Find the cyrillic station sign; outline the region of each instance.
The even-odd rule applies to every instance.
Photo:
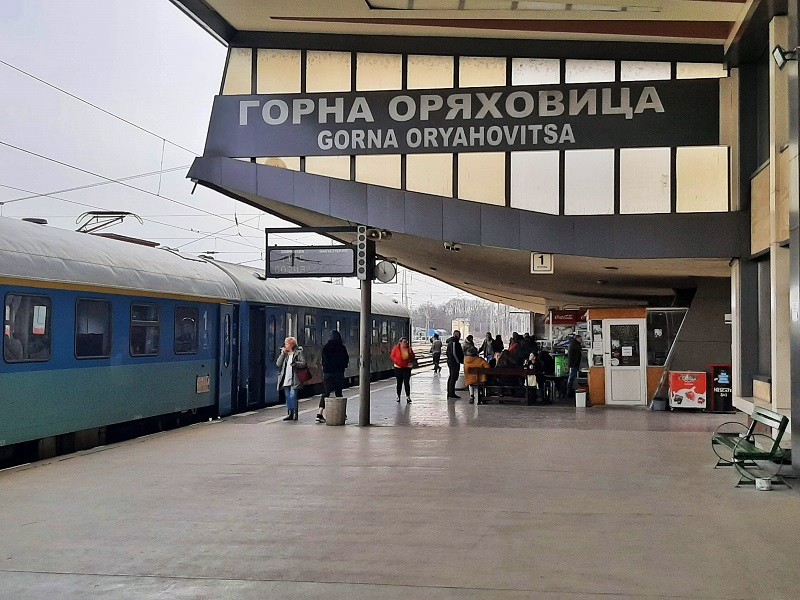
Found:
[[[442,153],[617,148],[719,145],[719,80],[698,79],[615,83],[334,93],[216,96],[204,155],[235,157]]]

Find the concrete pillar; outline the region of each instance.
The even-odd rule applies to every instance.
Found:
[[[797,61],[789,61],[783,68],[788,81],[789,153],[788,159],[789,171],[789,215],[790,245],[789,252],[790,274],[790,373],[800,374],[800,185],[800,170],[798,166],[798,146],[800,135],[800,81]],[[790,381],[791,391],[791,417],[793,425],[791,435],[792,447],[800,450],[800,376],[793,376]],[[795,48],[800,42],[800,6],[797,0],[790,0],[789,5],[788,30],[788,48]],[[800,478],[800,460],[794,459],[793,464],[794,474]]]
[[[770,293],[771,319],[771,397],[773,409],[790,409],[790,383],[791,375],[789,317],[789,251],[779,246],[786,234],[782,225],[783,211],[780,196],[785,187],[784,183],[786,174],[782,172],[788,162],[783,154],[788,151],[788,78],[784,70],[779,69],[775,61],[770,60],[770,227],[770,270],[771,288]],[[769,24],[769,49],[778,45],[788,48],[788,17],[778,15]]]
[[[757,263],[747,260],[738,260],[733,263],[731,280],[732,292],[731,302],[732,318],[732,355],[734,404],[744,410],[748,406],[737,404],[736,398],[747,398],[749,403],[753,394],[753,377],[758,369],[758,280]]]

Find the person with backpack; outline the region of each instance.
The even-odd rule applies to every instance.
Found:
[[[344,372],[349,364],[349,355],[338,330],[333,330],[330,334],[329,341],[323,346],[321,354],[323,377],[324,391],[320,399],[318,413],[316,419],[320,424],[326,422],[323,413],[325,406],[325,401],[332,392],[338,397],[342,397],[342,390],[345,383]]]

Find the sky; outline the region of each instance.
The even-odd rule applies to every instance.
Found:
[[[143,224],[131,218],[107,231],[154,241],[187,254],[214,252],[217,259],[263,268],[264,227],[290,226],[281,220],[200,186],[192,193],[193,185],[185,176],[193,157],[202,153],[213,97],[218,92],[227,49],[167,0],[140,0],[122,3],[103,0],[0,0],[0,216],[46,218],[51,226],[76,230],[79,215],[90,210],[129,210],[142,218]],[[469,295],[427,276],[409,271],[405,277],[411,305],[443,301]],[[376,291],[401,301],[402,269],[397,284],[377,284]],[[297,235],[280,241],[314,242],[314,237]],[[357,287],[357,280],[345,280],[345,285]]]

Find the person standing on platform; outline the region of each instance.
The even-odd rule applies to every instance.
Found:
[[[472,404],[476,401],[477,386],[486,381],[486,376],[476,371],[480,369],[485,369],[490,367],[487,361],[480,357],[477,349],[474,346],[466,350],[464,362],[465,370],[465,382],[468,386],[470,398],[469,403]],[[477,404],[482,404],[479,394]]]
[[[434,334],[431,340],[431,352],[433,360],[434,373],[438,373],[442,370],[439,363],[440,363],[442,344],[438,334]]]
[[[577,379],[579,372],[582,355],[582,339],[580,335],[575,335],[571,341],[568,350],[568,363],[569,373],[567,383],[567,394],[569,395],[574,392],[574,385]]]
[[[493,339],[491,332],[487,332],[486,336],[481,345],[479,349],[479,353],[484,359],[488,361],[492,357],[494,353],[492,349],[492,345]]]
[[[522,362],[521,358],[525,357],[521,353],[521,346],[519,334],[517,332],[513,332],[509,342],[508,352],[511,359],[515,366],[519,366]]]
[[[349,355],[340,334],[336,329],[330,332],[330,340],[323,346],[321,354],[324,390],[320,400],[318,413],[316,418],[318,423],[324,423],[325,419],[323,415],[326,400],[332,392],[338,397],[342,397],[342,390],[344,386],[344,372],[349,364]]]
[[[471,336],[467,336],[463,341],[461,345],[462,346],[462,350],[465,356],[466,356],[467,349],[468,350],[475,347],[473,340],[472,341]]]
[[[460,370],[460,366],[464,361],[464,356],[462,347],[460,341],[461,334],[459,330],[453,330],[453,336],[447,339],[446,357],[449,373],[447,385],[447,399],[456,399],[461,398],[455,392],[455,386],[459,376]]]
[[[402,338],[391,352],[390,357],[394,367],[394,371],[397,382],[397,402],[399,403],[401,399],[401,391],[404,386],[405,389],[407,403],[411,404],[410,393],[410,382],[413,366],[416,361],[415,355],[408,342],[407,338]]]
[[[292,337],[287,337],[276,364],[279,370],[279,374],[277,387],[279,392],[283,390],[289,415],[282,420],[287,421],[298,420],[298,403],[297,392],[303,385],[298,375],[298,371],[307,367],[302,347],[298,346],[296,339]]]
[[[501,335],[497,334],[491,344],[492,351],[493,355],[496,354],[501,353],[505,348]]]

